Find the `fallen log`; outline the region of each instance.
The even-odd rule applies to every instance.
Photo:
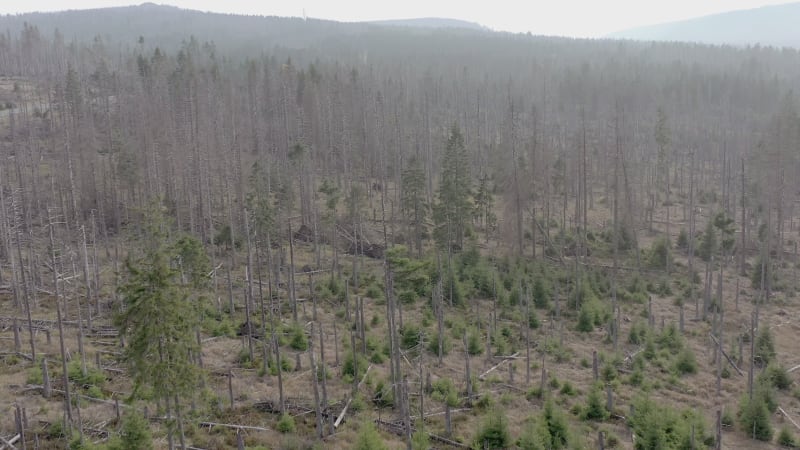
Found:
[[[782,413],[796,428],[800,429],[800,425],[788,415],[788,414],[783,408],[779,406],[778,409],[778,411]]]
[[[500,362],[494,366],[490,368],[485,372],[479,376],[479,379],[482,380],[490,373],[498,368],[505,363],[519,355],[519,352],[517,352],[510,356],[511,357],[506,357]]]
[[[339,415],[336,419],[334,423],[334,428],[338,428],[345,416],[350,404],[352,403],[353,396],[351,395]],[[366,378],[372,366],[370,363],[362,379],[357,386],[358,389]]]
[[[730,364],[737,372],[740,376],[744,376],[744,374],[732,360],[729,356],[724,350],[717,339],[713,334],[710,334],[710,336],[714,342],[718,346],[720,351]]]
[[[438,416],[446,414],[446,411],[439,411],[441,412],[431,413],[425,414],[424,417],[425,418]],[[472,409],[470,408],[463,408],[459,409],[455,409],[450,411],[451,414],[461,412],[469,411]],[[420,415],[414,415],[410,416],[411,419],[415,419],[420,418]]]
[[[632,353],[628,354],[624,359],[623,362],[626,363],[629,361],[633,361],[631,360],[638,354],[643,351],[643,347],[638,349]]]
[[[7,445],[9,449],[15,450],[18,448],[12,444],[16,443],[20,438],[20,434],[17,434],[11,438],[7,440],[0,435],[0,442],[4,445],[0,446],[0,450],[4,449]]]
[[[235,429],[242,429],[269,432],[273,430],[265,428],[245,425],[231,424],[220,423],[212,422],[199,422],[197,426],[213,428],[214,426],[218,426],[230,428]]]
[[[383,428],[388,431],[398,435],[405,435],[405,425],[398,423],[389,422],[379,419],[375,419],[375,424]],[[453,447],[458,448],[469,449],[472,448],[468,446],[436,434],[431,433],[427,433],[430,439],[437,442]],[[415,432],[414,426],[411,433]]]

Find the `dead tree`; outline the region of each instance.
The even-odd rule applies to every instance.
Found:
[[[58,278],[56,253],[53,228],[54,224],[51,216],[48,222],[50,244],[51,250],[51,259],[54,287],[54,293],[57,309],[57,320],[59,335],[59,340],[62,368],[62,381],[64,385],[65,398],[64,405],[68,422],[72,424],[72,407],[68,375],[67,362],[62,319],[62,311],[59,293],[59,283]]]

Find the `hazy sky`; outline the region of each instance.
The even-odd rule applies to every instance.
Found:
[[[344,21],[353,21],[425,17],[447,17],[477,22],[495,30],[581,37],[594,37],[627,28],[689,18],[737,9],[746,9],[772,4],[781,4],[787,1],[751,0],[539,0],[395,0],[391,1],[369,0],[174,0],[159,1],[153,3],[164,3],[186,8],[218,12],[265,15],[303,16]],[[90,8],[136,4],[142,1],[134,0],[1,0],[0,14]]]

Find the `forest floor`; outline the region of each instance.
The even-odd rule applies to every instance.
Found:
[[[202,358],[208,374],[206,390],[198,386],[197,410],[187,415],[187,442],[197,448],[236,448],[236,426],[250,427],[241,429],[246,446],[274,448],[307,448],[314,443],[315,413],[294,410],[297,432],[284,434],[276,430],[278,415],[258,410],[259,402],[277,401],[277,377],[259,372],[259,364],[242,363],[248,341],[230,331],[202,334]],[[54,389],[62,389],[59,344],[54,297],[48,291],[49,271],[44,263],[37,269],[42,281],[31,316],[36,325],[34,334],[37,362],[30,361],[30,337],[24,308],[16,307],[7,285],[11,273],[4,271],[0,289],[0,435],[7,439],[15,435],[14,409],[18,405],[25,410],[27,443],[38,442],[40,448],[64,448],[64,443],[54,425],[63,420],[63,396],[55,392],[49,400],[42,397],[40,357],[48,360]],[[594,381],[591,364],[593,351],[610,360],[615,354],[606,329],[599,327],[588,333],[574,332],[574,320],[568,316],[557,324],[552,317],[541,316],[541,326],[532,332],[531,380],[526,381],[525,348],[517,346],[518,356],[487,375],[475,389],[506,413],[511,436],[520,436],[529,416],[541,410],[542,400],[525,394],[540,386],[542,364],[560,387],[566,382],[575,387],[575,394],[563,394],[553,387],[551,395],[567,412],[583,402]],[[99,359],[104,380],[96,390],[71,384],[83,397],[75,403],[88,440],[101,442],[108,432],[118,429],[116,399],[122,409],[148,407],[158,449],[167,447],[161,419],[154,405],[137,402],[128,407],[125,401],[132,390],[130,381],[118,359],[120,348],[115,334],[102,332],[111,323],[106,306],[113,297],[110,252],[98,262],[104,268],[101,295],[102,314],[93,318],[94,333],[86,329],[83,343],[86,366],[95,368]],[[729,367],[730,377],[721,379],[721,394],[716,396],[716,372],[710,322],[695,319],[695,304],[685,304],[685,342],[693,351],[698,363],[697,373],[676,378],[669,370],[648,365],[645,376],[652,387],[649,396],[658,403],[701,412],[711,432],[719,408],[736,414],[741,396],[747,392],[748,346],[744,347],[744,360],[739,362],[743,377]],[[325,337],[325,362],[331,375],[326,384],[331,410],[338,416],[351,391],[351,383],[341,374],[349,337],[341,303],[320,300],[317,306],[317,327],[321,326]],[[724,348],[735,361],[739,354],[732,338],[747,332],[757,293],[748,279],[737,274],[732,262],[723,272]],[[760,321],[771,325],[778,361],[788,368],[800,364],[796,351],[800,325],[800,311],[796,297],[780,291],[760,308]],[[433,379],[450,378],[460,387],[465,383],[465,359],[459,340],[451,338],[452,348],[440,366],[432,352],[404,351],[402,369],[409,377],[413,415],[419,412],[419,364]],[[570,415],[575,434],[582,437],[585,448],[595,448],[599,429],[617,438],[616,448],[633,449],[633,437],[623,417],[639,390],[625,383],[614,384],[614,412],[616,416],[602,423],[587,422]],[[301,368],[283,374],[284,389],[288,402],[308,408],[312,405],[312,375],[308,351],[296,352],[284,345],[285,354],[293,364],[299,356]],[[360,411],[352,411],[334,434],[325,438],[323,448],[347,449],[353,446],[361,419],[393,419],[396,412],[364,402]],[[81,360],[77,345],[77,300],[84,301],[77,281],[65,281],[66,309],[64,343],[74,365]],[[622,358],[641,350],[641,346],[628,343],[629,330],[647,317],[647,303],[622,302],[618,355]],[[672,295],[651,295],[653,320],[657,329],[679,323],[681,290],[675,287]],[[479,403],[453,414],[454,439],[470,445],[484,418],[484,410]],[[385,340],[386,302],[365,297],[364,317],[368,325],[367,335],[380,347]],[[446,322],[478,321],[488,324],[493,305],[492,299],[470,299],[468,309],[447,308]],[[773,449],[773,444],[753,441],[735,427],[723,429],[723,449]],[[435,330],[425,301],[403,306],[403,322]],[[244,269],[241,264],[233,274],[236,309],[235,319],[222,319],[237,329],[243,320]],[[388,361],[372,363],[361,392],[366,394],[389,377]],[[778,392],[777,402],[795,421],[800,420],[800,401],[794,392]],[[470,357],[473,376],[481,375],[504,359],[483,354]],[[296,246],[296,267],[314,263],[313,245],[301,243]],[[306,331],[314,319],[310,300],[298,304],[299,321]],[[361,275],[382,278],[382,261],[365,258]],[[444,417],[441,413],[425,420],[426,431],[445,435]],[[213,302],[222,310],[227,302],[227,281],[221,277]],[[675,278],[685,277],[687,261],[684,253],[675,249]],[[390,448],[406,448],[401,436],[380,431]],[[645,282],[673,281],[673,277],[644,271],[641,276]],[[425,413],[443,412],[443,404],[425,396]],[[308,297],[307,276],[297,276],[299,298]],[[778,412],[772,418],[773,425],[795,427]],[[640,233],[640,245],[645,249],[657,234]],[[563,352],[543,352],[549,343],[560,342]],[[20,342],[17,348],[11,322],[16,316]],[[498,326],[517,327],[511,319],[498,317]],[[609,264],[608,259],[589,257],[588,264]],[[630,281],[634,274],[620,273],[620,286]],[[341,256],[346,274],[352,257]],[[598,212],[593,221],[600,223],[608,219]],[[282,314],[283,323],[290,324],[291,314]],[[329,275],[323,274],[313,281],[321,284]],[[796,385],[800,370],[790,373]],[[255,340],[256,355],[260,355],[260,340]],[[318,353],[319,335],[314,337],[314,348]],[[622,363],[620,376],[624,376],[627,365]],[[207,426],[208,422],[233,425]],[[676,238],[679,224],[671,229]],[[783,277],[791,279],[790,270]]]

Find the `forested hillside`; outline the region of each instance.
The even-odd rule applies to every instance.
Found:
[[[536,37],[463,28],[405,27],[209,14],[147,4],[137,7],[0,17],[0,246],[0,448],[524,448],[746,449],[796,445],[800,392],[796,387],[798,212],[800,54],[795,50]]]
[[[800,33],[795,25],[800,17],[800,3],[785,3],[757,8],[732,11],[685,20],[623,30],[610,34],[609,37],[642,40],[695,42],[720,45],[794,47],[800,47]]]

